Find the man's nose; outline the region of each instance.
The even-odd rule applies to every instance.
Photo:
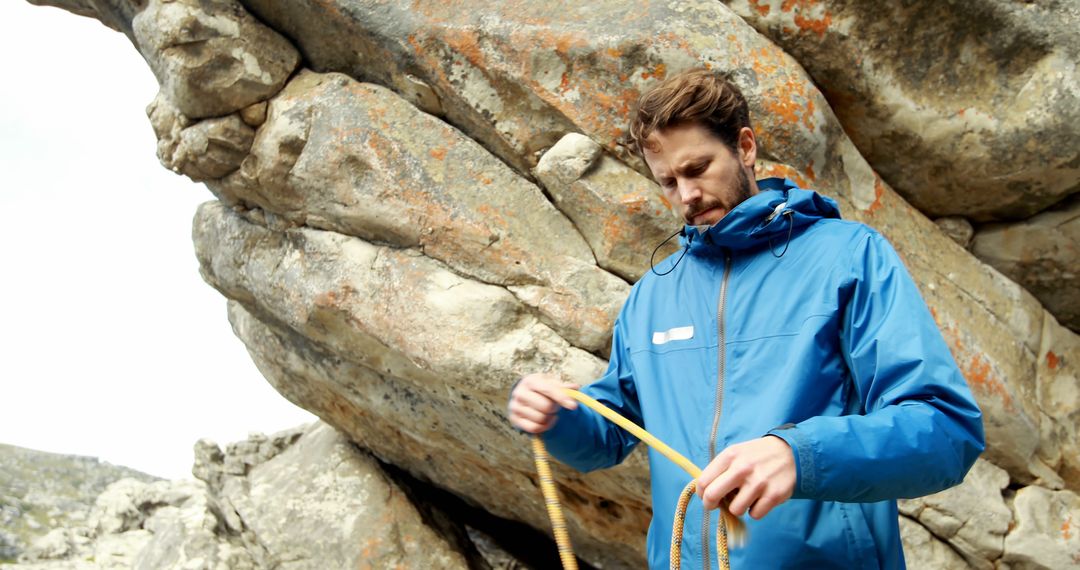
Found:
[[[680,180],[676,183],[678,184],[679,195],[683,204],[687,205],[699,201],[702,195],[700,189],[697,184],[686,180]]]

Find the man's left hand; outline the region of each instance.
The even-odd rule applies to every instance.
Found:
[[[741,517],[748,509],[751,518],[760,519],[775,507],[791,497],[796,480],[796,471],[793,453],[788,444],[781,438],[769,435],[762,438],[730,446],[717,455],[703,471],[697,482],[698,495],[702,497],[706,509],[715,509],[722,499],[737,490],[729,505],[730,513]]]

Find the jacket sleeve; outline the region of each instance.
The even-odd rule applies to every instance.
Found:
[[[639,442],[637,438],[583,405],[574,410],[561,409],[554,427],[543,434],[543,438],[550,454],[564,463],[584,472],[610,467],[622,462]],[[613,333],[611,354],[608,367],[604,375],[594,382],[582,388],[583,392],[637,424],[642,425],[640,408],[625,340],[626,334],[621,319],[616,322]]]
[[[840,343],[861,409],[839,417],[817,417],[769,432],[787,441],[795,454],[798,473],[794,497],[855,502],[867,502],[927,495],[960,483],[984,447],[983,425],[980,411],[915,284],[890,244],[873,230],[858,242],[851,261],[851,274],[846,284],[847,303],[841,318]]]

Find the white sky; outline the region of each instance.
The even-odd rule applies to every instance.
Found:
[[[205,436],[223,445],[255,431],[272,432],[315,419],[283,398],[262,378],[227,322],[224,298],[200,279],[189,232],[196,205],[213,197],[206,188],[161,167],[155,156],[155,139],[144,109],[158,91],[154,76],[128,39],[96,21],[55,9],[4,0],[0,9],[0,256],[0,442],[47,451],[93,456],[168,478],[190,477],[193,443]]]

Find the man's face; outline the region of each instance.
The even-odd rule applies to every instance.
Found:
[[[739,137],[739,153],[734,153],[721,141],[700,124],[690,123],[668,127],[651,134],[642,146],[644,158],[655,179],[660,185],[667,199],[687,225],[713,225],[740,203],[757,192],[756,183],[751,181],[746,172],[753,167],[756,150],[753,132],[744,128]]]

